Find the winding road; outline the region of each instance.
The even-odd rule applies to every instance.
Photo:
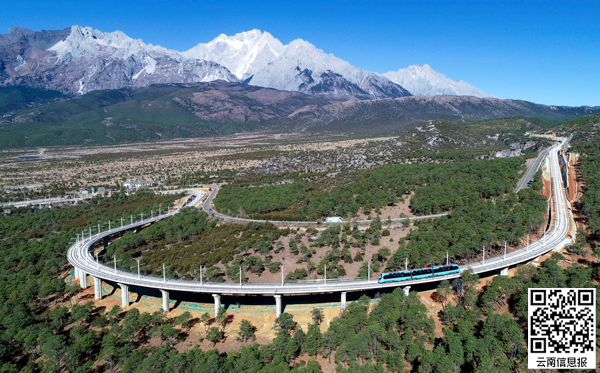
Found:
[[[213,200],[217,195],[219,188],[217,187],[210,187],[211,192],[207,198],[203,203],[202,209],[211,215],[228,220],[231,220],[243,222],[268,222],[276,224],[290,224],[313,225],[339,225],[340,222],[314,221],[281,221],[265,220],[233,217],[219,213],[213,210],[211,206]],[[393,222],[399,222],[408,219],[412,221],[439,217],[448,215],[450,213],[442,213],[440,214],[436,214],[401,218],[385,219],[385,221],[389,220]],[[352,223],[369,223],[373,220],[358,220],[349,222]],[[346,223],[350,221],[342,221],[341,223]]]
[[[245,295],[249,294],[274,295],[277,302],[277,314],[281,311],[280,303],[282,294],[291,295],[338,292],[342,292],[342,309],[345,305],[345,291],[361,291],[394,287],[408,287],[412,285],[457,278],[458,274],[392,283],[378,283],[377,278],[353,280],[329,280],[323,279],[290,283],[283,282],[284,268],[282,268],[282,282],[274,283],[209,283],[197,281],[177,279],[168,279],[131,273],[97,263],[93,256],[93,244],[109,236],[122,231],[134,229],[177,213],[178,210],[172,212],[89,236],[77,241],[68,250],[68,260],[76,268],[76,277],[81,278],[82,288],[87,286],[87,275],[92,275],[97,289],[100,281],[105,280],[118,283],[127,294],[128,286],[134,286],[161,290],[163,297],[163,308],[168,311],[168,291],[176,291],[213,294],[215,298],[215,310],[219,303],[220,294]],[[475,273],[487,273],[504,271],[509,267],[530,261],[553,249],[560,248],[572,241],[567,237],[569,226],[567,205],[558,162],[557,152],[560,148],[560,143],[549,149],[549,160],[553,191],[552,204],[553,230],[545,233],[543,238],[532,243],[527,247],[513,251],[502,256],[490,258],[483,261],[461,266],[461,271],[471,267]],[[218,189],[214,188],[203,204],[203,209],[217,216],[221,216],[210,209],[210,204]],[[196,202],[204,196],[197,192],[191,198]],[[123,305],[129,304],[128,295],[123,298]],[[101,297],[98,290],[95,297]]]

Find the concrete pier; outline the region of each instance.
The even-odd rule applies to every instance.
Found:
[[[274,295],[276,303],[276,317],[278,317],[281,315],[282,311],[282,302],[281,298],[282,296],[278,294],[277,294],[275,295]]]
[[[129,294],[128,285],[127,285],[119,283],[117,284],[120,286],[122,295],[122,307],[126,307],[129,306]]]
[[[212,295],[214,299],[215,309],[215,313],[214,311],[215,318],[218,314],[218,312],[221,306],[220,297],[220,295],[218,294],[212,294]]]
[[[343,312],[345,310],[346,306],[346,298],[347,292],[341,292],[341,311]]]
[[[165,312],[169,312],[169,303],[170,299],[169,296],[169,292],[161,289],[162,299],[162,307]]]
[[[407,297],[409,294],[409,293],[411,286],[405,286],[403,289],[404,292]]]
[[[87,275],[85,272],[81,271],[80,272],[80,287],[83,289],[87,288]]]
[[[102,298],[102,281],[100,278],[94,277],[93,278],[94,284],[94,288],[95,300],[103,299]]]
[[[503,269],[502,269],[500,273],[501,276],[507,276],[508,274],[508,267]]]

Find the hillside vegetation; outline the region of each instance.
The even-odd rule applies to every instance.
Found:
[[[367,169],[389,164],[438,163],[488,158],[497,151],[504,150],[508,148],[505,144],[470,131],[455,123],[443,120],[429,120],[395,138],[383,141],[372,141],[352,146],[335,149],[321,150],[300,151],[271,158],[253,167],[247,168],[236,175],[237,183],[248,183],[263,184],[268,181],[279,179],[297,179],[301,173],[305,178],[315,173],[325,173],[329,175],[352,173],[358,170]]]
[[[66,264],[65,251],[73,234],[90,223],[150,208],[158,202],[169,203],[166,199],[142,193],[128,198],[95,199],[86,205],[41,210],[19,209],[10,216],[0,216],[2,232],[0,270],[0,368],[2,372],[146,372],[232,373],[251,372],[272,373],[278,372],[314,373],[322,371],[322,364],[331,363],[340,373],[427,372],[510,372],[526,369],[527,289],[542,287],[593,287],[599,272],[577,264],[564,269],[559,264],[561,254],[555,254],[538,268],[526,265],[518,268],[514,277],[496,276],[481,286],[477,275],[468,270],[452,284],[445,280],[438,286],[435,298],[444,308],[434,316],[421,301],[416,291],[406,296],[401,288],[381,295],[374,303],[366,296],[349,303],[345,311],[322,328],[323,312],[318,308],[313,310],[311,324],[299,325],[290,314],[283,312],[272,324],[276,334],[272,341],[259,345],[255,340],[255,326],[243,319],[238,331],[224,331],[227,321],[243,315],[231,315],[222,307],[215,318],[207,313],[196,319],[189,311],[172,318],[158,310],[148,314],[132,307],[125,311],[118,306],[109,309],[80,301],[78,284],[67,285],[63,280]],[[201,213],[185,210],[167,225],[157,224],[152,233],[158,237],[184,239],[205,224]],[[183,341],[192,337],[191,326],[197,323],[204,324],[196,338],[208,341],[213,348],[203,349]],[[225,338],[238,339],[239,347],[220,353],[214,346]],[[442,333],[436,338],[434,317],[439,317]],[[85,222],[77,219],[86,214]]]
[[[307,95],[298,92],[282,91],[243,84],[217,81],[209,83],[160,84],[138,89],[126,89],[92,91],[81,96],[67,97],[57,92],[17,87],[0,90],[0,148],[12,148],[63,145],[108,144],[137,141],[151,141],[185,137],[215,136],[263,129],[280,133],[292,132],[350,134],[354,136],[368,136],[403,133],[428,120],[445,120],[461,123],[501,117],[543,117],[552,120],[570,119],[579,115],[597,112],[600,108],[581,107],[547,106],[516,100],[485,99],[467,96],[403,97],[392,99],[342,101],[340,97]],[[547,123],[542,119],[526,119],[545,128]],[[490,123],[478,126],[488,127]]]
[[[526,132],[550,129],[557,126],[561,123],[559,120],[545,117],[510,117],[508,118],[499,118],[491,119],[468,123],[462,123],[461,125],[473,132],[485,135],[492,135],[503,132],[509,132],[516,135],[522,135]]]
[[[66,259],[66,250],[77,233],[132,215],[150,215],[150,211],[170,205],[177,196],[157,196],[146,190],[129,196],[119,193],[109,198],[95,198],[86,204],[48,209],[17,209],[0,217],[0,372],[104,372],[277,373],[281,372],[318,373],[328,364],[341,373],[427,372],[510,372],[527,370],[527,289],[539,287],[594,287],[599,274],[596,263],[565,265],[560,254],[555,254],[537,268],[527,265],[519,267],[513,277],[497,276],[483,283],[468,269],[455,282],[442,281],[432,298],[444,308],[436,314],[427,308],[416,291],[406,296],[400,287],[373,300],[366,296],[349,303],[344,313],[325,322],[321,309],[312,310],[312,322],[301,326],[285,311],[274,323],[274,340],[257,339],[256,326],[242,319],[239,330],[225,329],[228,320],[245,317],[243,313],[231,314],[221,307],[216,317],[181,312],[176,318],[159,310],[143,313],[133,305],[125,311],[118,306],[107,309],[92,302],[81,303],[79,285],[64,282],[71,269]],[[247,187],[237,184],[221,189],[234,201],[233,212],[247,214],[254,208],[260,214],[291,214],[304,217],[320,217],[368,209],[381,209],[406,197],[412,190],[411,209],[419,214],[450,210],[450,216],[416,223],[409,234],[393,242],[381,219],[376,217],[365,232],[348,223],[318,232],[313,228],[304,232],[277,228],[271,224],[216,224],[206,213],[187,208],[136,233],[126,233],[101,252],[100,260],[111,263],[116,256],[120,270],[134,267],[141,258],[142,272],[157,275],[165,262],[168,277],[198,278],[200,265],[204,267],[204,280],[238,282],[269,272],[278,277],[282,264],[272,257],[283,254],[296,263],[294,268],[286,268],[286,282],[323,276],[326,264],[328,278],[366,276],[368,266],[374,273],[402,268],[408,256],[410,268],[445,262],[446,249],[454,262],[473,260],[484,245],[493,253],[499,255],[504,241],[514,244],[530,231],[542,226],[548,201],[536,191],[541,185],[539,172],[531,189],[511,193],[522,169],[523,158],[463,161],[456,154],[451,163],[392,165],[316,180],[316,174],[297,175],[292,184]],[[584,164],[584,177],[591,187],[598,144],[579,149],[590,162]],[[365,246],[377,247],[370,256],[365,255]],[[358,261],[358,273],[345,270]],[[236,340],[223,349],[222,340]]]
[[[0,359],[2,372],[58,372],[66,368],[71,372],[82,371],[91,367],[91,363],[85,363],[93,356],[97,356],[100,348],[99,334],[84,334],[90,326],[92,306],[75,306],[69,310],[66,305],[73,305],[77,299],[78,285],[68,285],[65,281],[66,274],[71,268],[66,259],[67,249],[82,230],[88,234],[90,226],[96,232],[99,222],[104,229],[109,219],[115,223],[119,218],[142,213],[149,214],[152,209],[171,205],[178,196],[156,196],[152,193],[143,191],[127,196],[122,194],[109,198],[95,198],[84,204],[50,209],[18,208],[10,214],[0,214]],[[67,329],[68,324],[76,328]],[[84,321],[84,326],[76,325]]]
[[[15,110],[7,114],[0,123],[0,148],[8,148],[59,145],[92,144],[96,145],[140,141],[151,141],[174,138],[222,135],[245,131],[251,131],[263,126],[275,117],[283,116],[306,104],[329,103],[328,99],[252,86],[214,82],[212,83],[158,85],[135,90],[127,89],[94,91],[62,102],[43,105],[33,109]],[[51,95],[46,90],[39,95]]]
[[[305,278],[312,274],[323,275],[323,267],[327,265],[329,278],[366,276],[366,264],[359,269],[354,266],[350,272],[343,265],[371,260],[375,273],[381,268],[397,269],[403,266],[405,258],[409,258],[412,267],[442,263],[448,253],[454,261],[469,261],[478,256],[483,245],[491,252],[500,250],[505,241],[514,246],[528,234],[541,227],[547,199],[530,188],[515,194],[511,192],[522,171],[522,157],[483,161],[458,161],[446,164],[418,164],[382,166],[321,182],[309,181],[314,176],[298,175],[294,182],[276,185],[248,186],[237,184],[222,187],[215,202],[216,208],[227,214],[271,220],[316,220],[331,216],[354,217],[361,211],[386,216],[382,209],[401,202],[411,194],[409,207],[414,214],[421,215],[451,212],[449,216],[415,223],[416,228],[394,244],[385,242],[381,218],[376,218],[369,229],[363,232],[350,224],[321,232],[295,233],[277,229],[274,225],[266,223],[215,225],[204,212],[186,209],[176,216],[166,219],[136,234],[130,232],[108,247],[104,255],[107,262],[118,259],[120,268],[134,268],[139,258],[144,264],[140,270],[145,273],[156,273],[166,263],[168,276],[198,278],[201,265],[207,270],[205,279],[215,281],[239,281],[239,266],[259,276],[266,270],[278,271],[282,255],[296,263],[286,267],[288,272],[294,272],[292,279]],[[541,188],[539,172],[532,188]]]
[[[574,134],[571,143],[575,144],[585,142],[591,142],[596,140],[600,140],[600,114],[594,114],[576,118],[566,122],[553,129],[553,132],[560,136],[568,136]]]
[[[47,90],[23,86],[15,86],[11,87],[0,87],[0,114],[4,114],[24,109],[36,107],[44,104],[66,100],[68,97],[57,91]],[[0,119],[1,124],[3,119]]]
[[[315,220],[330,216],[354,217],[361,210],[366,211],[377,211],[385,206],[397,203],[406,195],[415,192],[415,196],[411,198],[411,208],[415,214],[435,214],[449,211],[453,208],[476,203],[478,199],[498,196],[508,192],[518,179],[523,162],[523,158],[511,158],[486,161],[468,161],[440,164],[415,164],[382,166],[348,175],[344,185],[338,185],[330,189],[325,189],[318,184],[297,180],[295,183],[260,187],[250,187],[229,185],[222,188],[214,202],[218,211],[228,214],[255,214],[255,218],[293,220]]]
[[[593,238],[597,240],[600,235],[600,143],[600,139],[592,142],[585,142],[577,144],[573,149],[581,153],[579,160],[581,167],[581,176],[583,179],[583,194],[581,197],[582,212],[587,220],[588,229]]]

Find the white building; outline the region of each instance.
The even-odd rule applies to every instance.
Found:
[[[128,180],[127,182],[123,183],[123,187],[130,190],[135,189],[133,190],[145,187],[150,187],[154,186],[152,181],[134,180]]]

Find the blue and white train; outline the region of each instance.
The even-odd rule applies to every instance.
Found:
[[[431,277],[436,276],[441,276],[456,273],[460,273],[460,269],[458,265],[454,264],[450,265],[437,266],[429,268],[424,268],[412,270],[396,271],[394,272],[382,273],[379,278],[379,283],[404,281],[414,279],[418,279]]]

